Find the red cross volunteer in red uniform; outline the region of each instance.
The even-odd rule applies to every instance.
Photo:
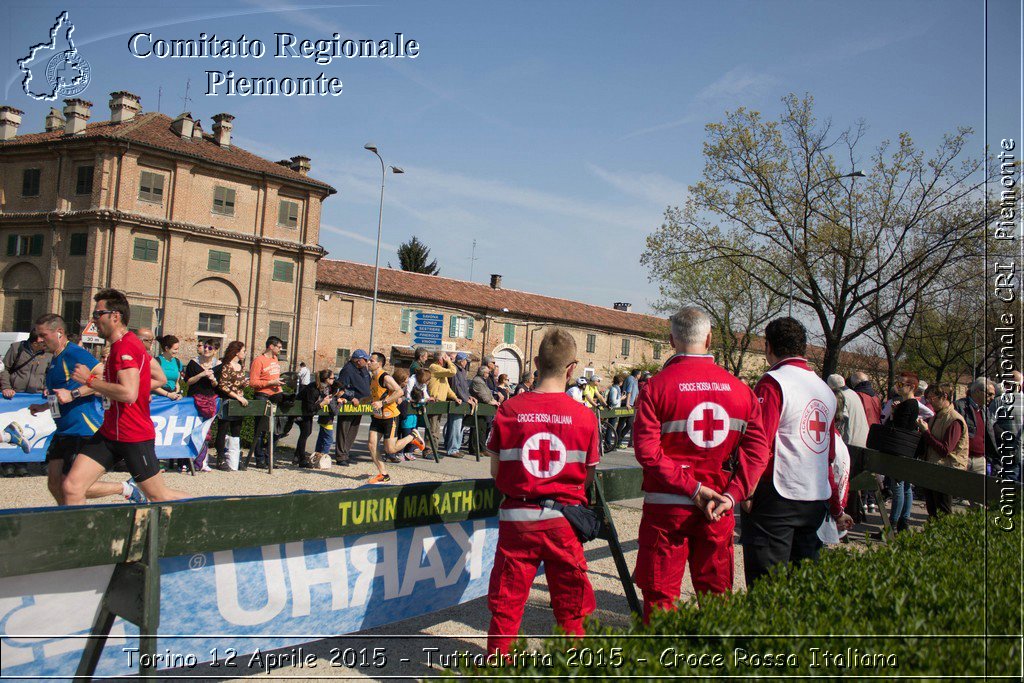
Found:
[[[637,399],[634,426],[635,457],[643,468],[644,507],[639,532],[639,551],[634,577],[643,594],[645,623],[654,608],[671,609],[678,597],[688,559],[696,592],[724,593],[731,590],[734,582],[733,535],[735,520],[730,510],[751,492],[768,461],[767,441],[761,427],[759,405],[750,387],[716,364],[709,352],[712,328],[708,315],[698,308],[685,307],[671,318],[671,343],[677,353],[649,380]],[[737,448],[738,460],[731,475],[722,468]]]
[[[586,488],[600,459],[598,422],[594,413],[565,394],[565,386],[577,363],[575,341],[563,328],[552,328],[544,335],[535,364],[539,374],[533,391],[508,399],[498,409],[487,444],[497,488],[506,497],[499,510],[499,535],[487,601],[492,614],[488,634],[488,653],[507,654],[511,643],[516,639],[529,592],[540,562],[544,563],[555,619],[567,634],[582,635],[584,618],[597,607],[581,544],[566,518],[559,512],[529,501],[548,499],[567,505],[586,503]]]
[[[835,458],[834,430],[835,396],[827,384],[813,372],[806,361],[806,332],[802,324],[791,317],[773,320],[765,330],[766,358],[772,366],[753,389],[761,402],[763,427],[769,441],[771,459],[751,499],[744,507],[741,542],[744,546],[744,569],[748,587],[777,564],[817,558],[822,543],[817,533],[827,514],[831,514],[840,532],[852,526],[852,520],[843,510],[840,487],[836,484],[831,466]]]

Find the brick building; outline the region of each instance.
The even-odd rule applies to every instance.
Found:
[[[0,109],[0,330],[27,330],[36,317],[51,310],[63,314],[76,333],[86,323],[95,293],[106,286],[125,290],[132,306],[131,327],[148,326],[180,337],[187,347],[198,338],[241,339],[256,353],[271,333],[285,339],[289,365],[302,360],[318,368],[340,366],[354,349],[367,347],[374,271],[370,265],[322,259],[327,252],[318,244],[321,204],[335,189],[309,176],[310,159],[300,156],[276,164],[232,145],[233,116],[215,115],[209,134],[187,113],[173,119],[158,113],[142,113],[138,97],[119,91],[110,96],[110,119],[91,121],[92,103],[66,99],[63,113],[53,108],[44,123],[44,132],[18,135],[23,113],[9,106]],[[664,320],[628,312],[628,303],[609,308],[504,289],[498,275],[487,285],[385,269],[381,270],[376,347],[398,363],[411,359],[416,312],[442,315],[444,347],[480,355],[494,354],[511,377],[527,368],[539,342],[538,332],[553,324],[565,325],[576,336],[581,363],[587,373],[605,374],[613,368],[660,360],[667,335]]]
[[[668,331],[665,319],[628,312],[628,303],[609,308],[502,288],[500,275],[492,275],[489,285],[389,269],[380,269],[375,349],[384,353],[397,365],[412,359],[417,313],[438,314],[442,316],[443,345],[448,350],[470,352],[477,360],[484,355],[494,355],[502,369],[515,382],[522,371],[530,368],[544,331],[554,323],[567,328],[576,339],[581,372],[606,376],[612,369],[632,366],[642,361],[662,361],[671,351],[667,346]],[[315,367],[335,367],[344,363],[353,349],[368,347],[373,285],[373,266],[325,259],[319,262],[317,281],[319,330],[315,356]]]
[[[93,294],[107,285],[126,291],[132,305],[131,326],[150,326],[190,341],[198,338],[241,339],[258,350],[269,333],[283,337],[291,351],[313,346],[316,263],[326,252],[318,244],[321,203],[336,190],[308,176],[311,161],[302,155],[277,164],[231,145],[232,115],[214,115],[211,134],[187,112],[173,120],[159,113],[142,113],[138,96],[116,91],[110,96],[110,119],[90,122],[92,104],[80,99],[66,100],[63,112],[51,110],[42,133],[16,135],[23,113],[11,107],[0,107],[0,308],[3,330],[24,330],[43,312],[58,311],[74,326],[82,325],[91,310]]]

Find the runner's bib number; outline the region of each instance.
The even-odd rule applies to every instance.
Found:
[[[51,416],[55,420],[60,419],[61,416],[59,400],[56,394],[48,394],[47,399]]]

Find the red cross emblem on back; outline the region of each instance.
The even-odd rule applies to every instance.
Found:
[[[799,425],[799,434],[803,444],[816,453],[822,453],[824,447],[828,445],[829,409],[821,400],[814,398],[809,401],[802,413]]]
[[[550,433],[541,432],[533,435],[524,443],[520,453],[520,460],[527,471],[535,477],[544,479],[553,477],[559,474],[565,466],[567,461],[566,447],[558,437]]]
[[[704,402],[699,404],[692,410],[687,419],[686,431],[691,441],[697,446],[703,448],[714,448],[725,441],[729,433],[730,417],[725,408],[715,402]]]

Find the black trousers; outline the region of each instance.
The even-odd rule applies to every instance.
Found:
[[[313,419],[313,415],[300,417],[296,420],[299,426],[299,433],[294,453],[294,463],[303,467],[306,462],[306,446],[307,440],[312,431]]]
[[[337,423],[337,428],[335,444],[335,457],[337,461],[345,461],[349,459],[349,455],[356,438],[356,437],[363,415],[339,415]]]
[[[789,562],[798,562],[806,559],[817,560],[822,543],[816,533],[828,512],[827,501],[800,501],[786,499],[778,492],[770,474],[759,483],[752,498],[752,512],[742,514],[741,542],[744,552],[744,572],[748,588],[757,580],[769,573],[772,567]]]
[[[469,449],[471,454],[475,454],[475,434],[478,424],[480,428],[479,441],[481,450],[486,447],[486,443],[493,421],[493,416],[476,417],[476,419],[467,415],[464,419],[464,425],[469,425],[470,430],[469,439]]]
[[[633,414],[619,418],[616,430],[617,439],[616,440],[616,447],[620,446],[623,442],[627,431],[631,431],[633,424],[634,418]],[[630,446],[632,446],[632,434],[630,434]]]
[[[923,495],[927,511],[928,517],[936,517],[939,513],[948,514],[952,514],[952,496],[926,489],[917,489]]]
[[[217,432],[215,444],[219,456],[223,456],[225,452],[225,443],[227,436],[240,437],[243,422],[243,418],[228,420],[218,418],[217,423]]]
[[[268,456],[263,444],[263,437],[270,429],[270,419],[268,415],[258,417],[256,425],[253,440],[253,448],[257,459],[262,459]],[[261,395],[257,395],[258,398],[262,398],[279,406],[286,396],[283,392],[279,392],[271,396]],[[273,438],[273,433],[270,437]]]

